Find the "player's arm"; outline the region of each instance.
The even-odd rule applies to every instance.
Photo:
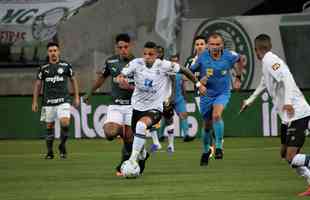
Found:
[[[128,80],[127,76],[128,77],[134,77],[135,70],[137,65],[138,65],[137,59],[135,59],[130,62],[129,62],[127,66],[123,68],[121,72],[116,78],[116,82],[118,82],[120,86],[123,85],[129,85]]]
[[[246,62],[245,56],[244,56],[233,51],[230,51],[231,55],[231,63],[235,68],[234,67],[236,74],[235,79],[233,85],[236,90],[239,90],[241,87],[242,73],[244,69]]]
[[[205,95],[206,91],[206,88],[202,82],[198,80],[196,76],[191,72],[192,71],[182,66],[180,66],[179,72],[185,75],[190,81],[194,83],[197,88],[198,88],[201,95]]]
[[[262,77],[258,86],[249,98],[248,98],[242,102],[241,108],[239,113],[240,113],[247,109],[255,100],[266,88],[265,81],[264,82],[264,77]]]
[[[38,107],[38,97],[40,93],[42,86],[42,80],[36,79],[38,80],[35,80],[33,88],[33,92],[32,105],[32,111],[34,112],[38,112],[39,108]]]
[[[89,103],[91,95],[99,88],[103,85],[106,79],[110,74],[110,73],[107,62],[106,62],[102,68],[102,69],[97,72],[96,74],[96,78],[92,85],[90,89],[88,89],[86,93],[83,97],[83,101],[87,103]]]
[[[70,79],[70,81],[71,83],[74,96],[74,104],[77,108],[79,106],[80,102],[79,93],[79,89],[76,77],[74,76],[73,75]]]

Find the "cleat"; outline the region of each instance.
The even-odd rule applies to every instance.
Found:
[[[189,142],[194,140],[195,138],[195,137],[187,135],[186,135],[183,140],[185,142]]]
[[[61,145],[61,143],[58,147],[60,154],[60,158],[62,159],[66,159],[67,158],[67,154],[65,145]]]
[[[174,147],[172,146],[168,146],[167,150],[168,154],[170,154],[174,153]]]
[[[222,149],[217,148],[216,147],[215,154],[214,158],[217,159],[223,159],[223,153]]]
[[[308,196],[310,196],[310,187],[308,187],[308,189],[304,192],[298,194],[299,197]]]
[[[209,160],[211,154],[211,150],[210,149],[207,153],[203,153],[201,157],[200,164],[200,166],[208,166]]]
[[[53,152],[48,152],[46,156],[45,155],[45,159],[53,159],[54,157],[54,156]]]
[[[153,153],[157,151],[162,148],[161,146],[156,144],[152,144],[150,148],[150,152]]]
[[[150,155],[147,151],[146,156],[143,160],[139,160],[138,163],[138,164],[140,168],[140,174],[141,176],[145,168],[145,163],[148,158],[149,158]]]

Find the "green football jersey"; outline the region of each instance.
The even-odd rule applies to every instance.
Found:
[[[42,105],[45,106],[51,106],[58,105],[62,103],[69,103],[72,101],[71,100],[68,88],[68,78],[71,78],[74,74],[71,65],[66,62],[60,61],[62,62],[60,62],[56,64],[47,64],[40,67],[39,68],[37,74],[37,79],[42,81],[43,83],[43,101]]]
[[[116,77],[120,74],[122,70],[130,61],[134,59],[134,56],[129,57],[131,58],[125,59],[122,58],[118,55],[114,55],[106,60],[105,64],[102,68],[100,72],[101,73],[106,77],[111,75],[112,76],[111,83],[112,88],[111,93],[113,100],[114,104],[125,105],[130,105],[131,103],[131,98],[133,91],[128,90],[120,88],[118,83],[115,81]]]

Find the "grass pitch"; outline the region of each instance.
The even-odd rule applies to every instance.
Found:
[[[286,200],[301,199],[295,195],[306,189],[306,184],[303,178],[297,176],[295,171],[289,167],[287,163],[279,158],[279,138],[225,138],[224,160],[211,160],[208,167],[200,167],[199,163],[201,152],[201,143],[198,139],[189,143],[183,143],[181,139],[176,140],[176,151],[173,155],[169,155],[164,151],[153,154],[147,162],[144,175],[136,179],[127,179],[116,177],[114,168],[119,163],[121,146],[120,141],[109,142],[102,139],[92,139],[72,140],[68,141],[68,159],[60,160],[57,153],[54,160],[43,160],[45,149],[44,140],[0,140],[0,200],[103,200],[130,199],[134,200],[141,199],[150,200],[154,199],[173,200],[213,199],[220,200]],[[310,151],[309,142],[305,142],[305,151]],[[59,144],[56,140],[54,147]]]

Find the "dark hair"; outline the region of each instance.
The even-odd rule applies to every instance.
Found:
[[[216,32],[210,32],[212,33],[208,34],[207,41],[211,38],[213,38],[220,37],[224,42],[224,38],[220,33]]]
[[[194,42],[196,42],[198,40],[204,40],[206,44],[207,42],[207,38],[203,35],[199,35],[194,38]]]
[[[129,35],[126,33],[121,33],[117,35],[115,39],[115,43],[117,43],[121,41],[128,43],[130,43],[131,40]]]
[[[59,44],[56,42],[48,42],[47,46],[47,50],[49,47],[55,46],[59,48]]]
[[[272,48],[271,39],[269,35],[265,34],[261,34],[257,36],[254,41],[255,41],[255,47],[259,49],[259,50],[268,51]]]
[[[157,46],[155,42],[149,41],[144,44],[144,48],[152,48],[157,49],[158,46]]]
[[[172,55],[171,54],[170,59],[175,58],[177,58],[179,61],[180,57],[179,53],[177,53]]]

